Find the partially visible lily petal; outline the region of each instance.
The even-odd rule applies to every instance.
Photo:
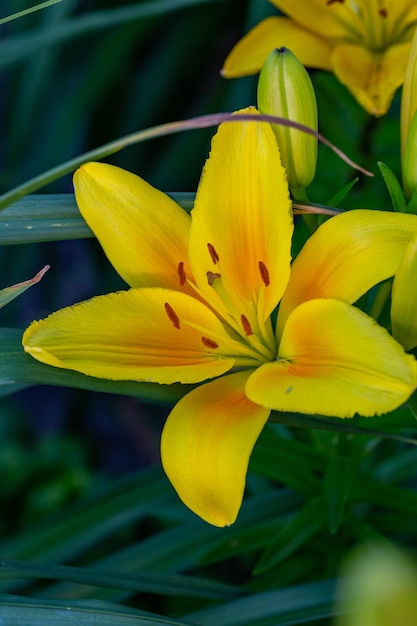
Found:
[[[204,297],[221,313],[226,317],[231,313],[237,320],[244,313],[251,323],[256,325],[258,316],[263,322],[276,306],[288,282],[290,271],[290,254],[293,225],[291,204],[285,170],[281,165],[277,142],[269,124],[244,121],[223,123],[213,139],[209,158],[206,163],[197,192],[193,211],[189,245],[190,264],[197,283]],[[256,113],[256,109],[249,108],[244,111]]]
[[[244,391],[245,382],[251,370],[231,374],[196,388],[179,401],[167,419],[162,435],[161,450],[163,467],[179,496],[190,509],[210,524],[221,527],[229,525],[235,521],[241,505],[245,484],[248,462],[254,445],[269,416],[270,411],[248,400]]]
[[[155,288],[143,288],[120,292],[98,297],[57,311],[44,320],[33,322],[23,335],[24,350],[40,361],[53,366],[75,370],[91,376],[120,380],[131,380],[164,383],[194,383],[226,373],[234,364],[237,359],[225,356],[232,341],[215,315],[203,304],[194,298],[179,292]]]
[[[311,32],[286,17],[269,17],[262,21],[237,43],[226,59],[221,74],[226,78],[233,78],[258,73],[270,52],[283,46],[291,50],[303,64],[321,69],[330,70],[331,66],[330,61],[331,45],[321,36]]]
[[[410,46],[410,42],[390,46],[382,53],[374,52],[362,46],[354,44],[341,44],[336,46],[331,55],[331,63],[335,74],[340,81],[345,84],[360,104],[372,115],[380,116],[386,113],[389,108],[396,90],[403,83]]]
[[[246,393],[251,400],[274,410],[340,417],[351,417],[356,413],[366,416],[378,415],[395,409],[407,400],[417,385],[416,359],[404,352],[403,347],[392,338],[387,331],[358,309],[337,300],[319,299],[303,303],[291,313],[284,328],[277,361],[264,364],[253,373],[246,384]]]
[[[356,12],[351,9],[350,4],[339,0],[332,2],[320,0],[270,0],[272,4],[282,11],[306,29],[314,32],[322,37],[326,37],[330,39],[342,38],[346,38],[346,31],[355,31],[360,22],[360,18],[356,16]]]
[[[328,220],[309,238],[293,264],[289,283],[280,305],[277,328],[278,336],[282,331],[285,321],[291,311],[300,303],[315,298],[334,298],[349,303],[353,303],[373,286],[395,274],[398,268],[406,246],[412,238],[417,235],[417,216],[413,215],[379,211],[357,209],[337,216]]]
[[[410,242],[406,249],[399,268],[394,278],[392,292],[392,304],[391,311],[392,333],[395,338],[403,345],[406,350],[411,350],[417,346],[417,285],[416,281],[417,273],[417,238]]]
[[[120,168],[102,163],[91,162],[82,166],[74,175],[75,192],[77,203],[84,218],[99,240],[111,263],[126,282],[133,287],[162,287],[180,290],[188,288],[179,275],[178,266],[182,262],[182,276],[191,276],[187,260],[187,253],[190,217],[183,209],[167,196],[137,176]]]

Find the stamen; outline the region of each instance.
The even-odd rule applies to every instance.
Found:
[[[183,286],[186,282],[186,274],[184,268],[184,262],[181,261],[178,265],[177,270],[179,278],[180,285]]]
[[[388,14],[387,9],[385,8],[381,8],[378,12],[381,17],[383,18],[387,18]]]
[[[219,345],[214,341],[210,339],[203,336],[201,339],[202,343],[207,347],[211,349],[215,349],[219,347]]]
[[[180,329],[180,321],[177,315],[174,310],[169,303],[165,303],[165,310],[169,319],[172,323],[175,329]]]
[[[270,278],[268,269],[262,261],[259,261],[258,264],[259,270],[261,277],[262,280],[266,287],[269,286],[270,282]]]
[[[327,0],[326,4],[329,6],[330,5],[336,2],[338,2],[342,4],[344,3],[344,0]]]
[[[220,261],[219,256],[216,250],[212,244],[211,243],[207,243],[207,247],[211,258],[213,263],[216,264]]]
[[[253,335],[253,332],[250,325],[249,321],[246,316],[242,314],[241,316],[241,320],[242,326],[247,337],[248,336]]]
[[[221,274],[208,271],[207,274],[207,278],[209,286],[212,286],[214,282],[217,278],[221,278]]]

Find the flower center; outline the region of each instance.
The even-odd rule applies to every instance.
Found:
[[[252,350],[254,359],[258,362],[275,360],[277,352],[277,346],[269,316],[266,321],[260,318],[260,302],[247,301],[242,311],[242,301],[236,294],[233,288],[222,271],[220,256],[213,244],[207,242],[207,248],[211,262],[215,267],[215,271],[206,271],[208,285],[220,299],[227,313],[220,311],[215,305],[213,308],[224,324],[233,338]],[[259,296],[261,298],[264,291],[270,284],[270,277],[267,265],[260,259],[257,264],[260,281]]]
[[[177,266],[178,286],[183,287],[187,282],[220,320],[227,332],[221,336],[213,336],[213,332],[204,327],[185,319],[180,318],[169,302],[165,302],[165,311],[169,321],[175,329],[184,332],[189,327],[201,333],[201,341],[205,348],[214,352],[217,357],[229,357],[236,358],[236,367],[256,367],[265,362],[276,360],[278,350],[270,316],[265,321],[261,315],[264,293],[271,283],[270,275],[266,264],[261,260],[257,261],[256,268],[259,285],[256,302],[249,297],[247,302],[239,298],[221,268],[220,255],[213,244],[207,242],[208,260],[215,271],[210,270],[206,272],[207,283],[214,296],[205,290],[201,290],[186,274],[184,261],[180,261]]]
[[[405,20],[405,14],[395,20],[398,23],[394,23],[394,17],[388,9],[386,0],[327,0],[326,4],[333,12],[334,17],[341,23],[348,33],[348,40],[356,42],[365,46],[369,49],[378,52],[385,50],[388,46],[404,36],[402,25]],[[398,35],[394,35],[394,31],[397,31]]]

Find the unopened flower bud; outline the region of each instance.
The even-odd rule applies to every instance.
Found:
[[[340,584],[340,616],[337,622],[337,626],[412,626],[416,623],[417,607],[417,573],[411,559],[406,555],[387,545],[371,545],[358,548],[351,556],[345,565]]]
[[[259,77],[258,88],[258,108],[261,113],[278,116],[300,123],[311,128],[317,132],[318,124],[317,105],[314,90],[309,76],[304,67],[297,58],[289,49],[282,47],[271,52],[264,64]],[[317,158],[317,139],[310,135],[300,130],[277,124],[272,126],[280,149],[282,162],[287,171],[288,181],[293,193],[298,189],[307,187],[312,181],[315,174]]]
[[[417,95],[417,30],[416,28],[412,42],[409,54],[401,101],[401,151],[402,163],[403,183],[406,194],[409,198],[417,189],[417,169],[416,162],[417,148],[416,139],[417,131],[416,127]]]
[[[403,163],[403,178],[405,187],[411,196],[417,192],[417,109],[413,116],[410,124],[408,128],[407,140],[406,142]]]

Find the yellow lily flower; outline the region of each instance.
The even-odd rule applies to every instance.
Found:
[[[385,114],[389,108],[396,89],[403,84],[414,27],[417,23],[417,4],[412,0],[269,0],[279,9],[285,12],[288,17],[269,17],[256,26],[235,46],[227,58],[222,71],[223,76],[230,78],[258,73],[271,50],[284,46],[289,48],[305,66],[331,71],[348,88],[362,107],[371,114],[378,116]]]
[[[369,416],[392,410],[407,400],[417,384],[416,361],[382,328],[352,304],[373,285],[396,273],[405,246],[417,233],[417,216],[358,210],[332,218],[316,230],[291,268],[290,257],[293,222],[287,182],[273,131],[267,123],[230,122],[220,125],[202,175],[191,217],[171,199],[133,174],[103,163],[87,163],[75,175],[76,200],[85,219],[97,236],[110,260],[131,289],[101,296],[55,312],[44,320],[33,322],[23,335],[24,350],[43,363],[109,379],[147,381],[159,383],[201,383],[178,402],[167,419],[162,435],[161,452],[164,469],[185,505],[210,523],[221,527],[235,521],[242,501],[248,463],[253,446],[272,409],[347,417],[358,413]],[[271,316],[282,299],[276,331]]]

